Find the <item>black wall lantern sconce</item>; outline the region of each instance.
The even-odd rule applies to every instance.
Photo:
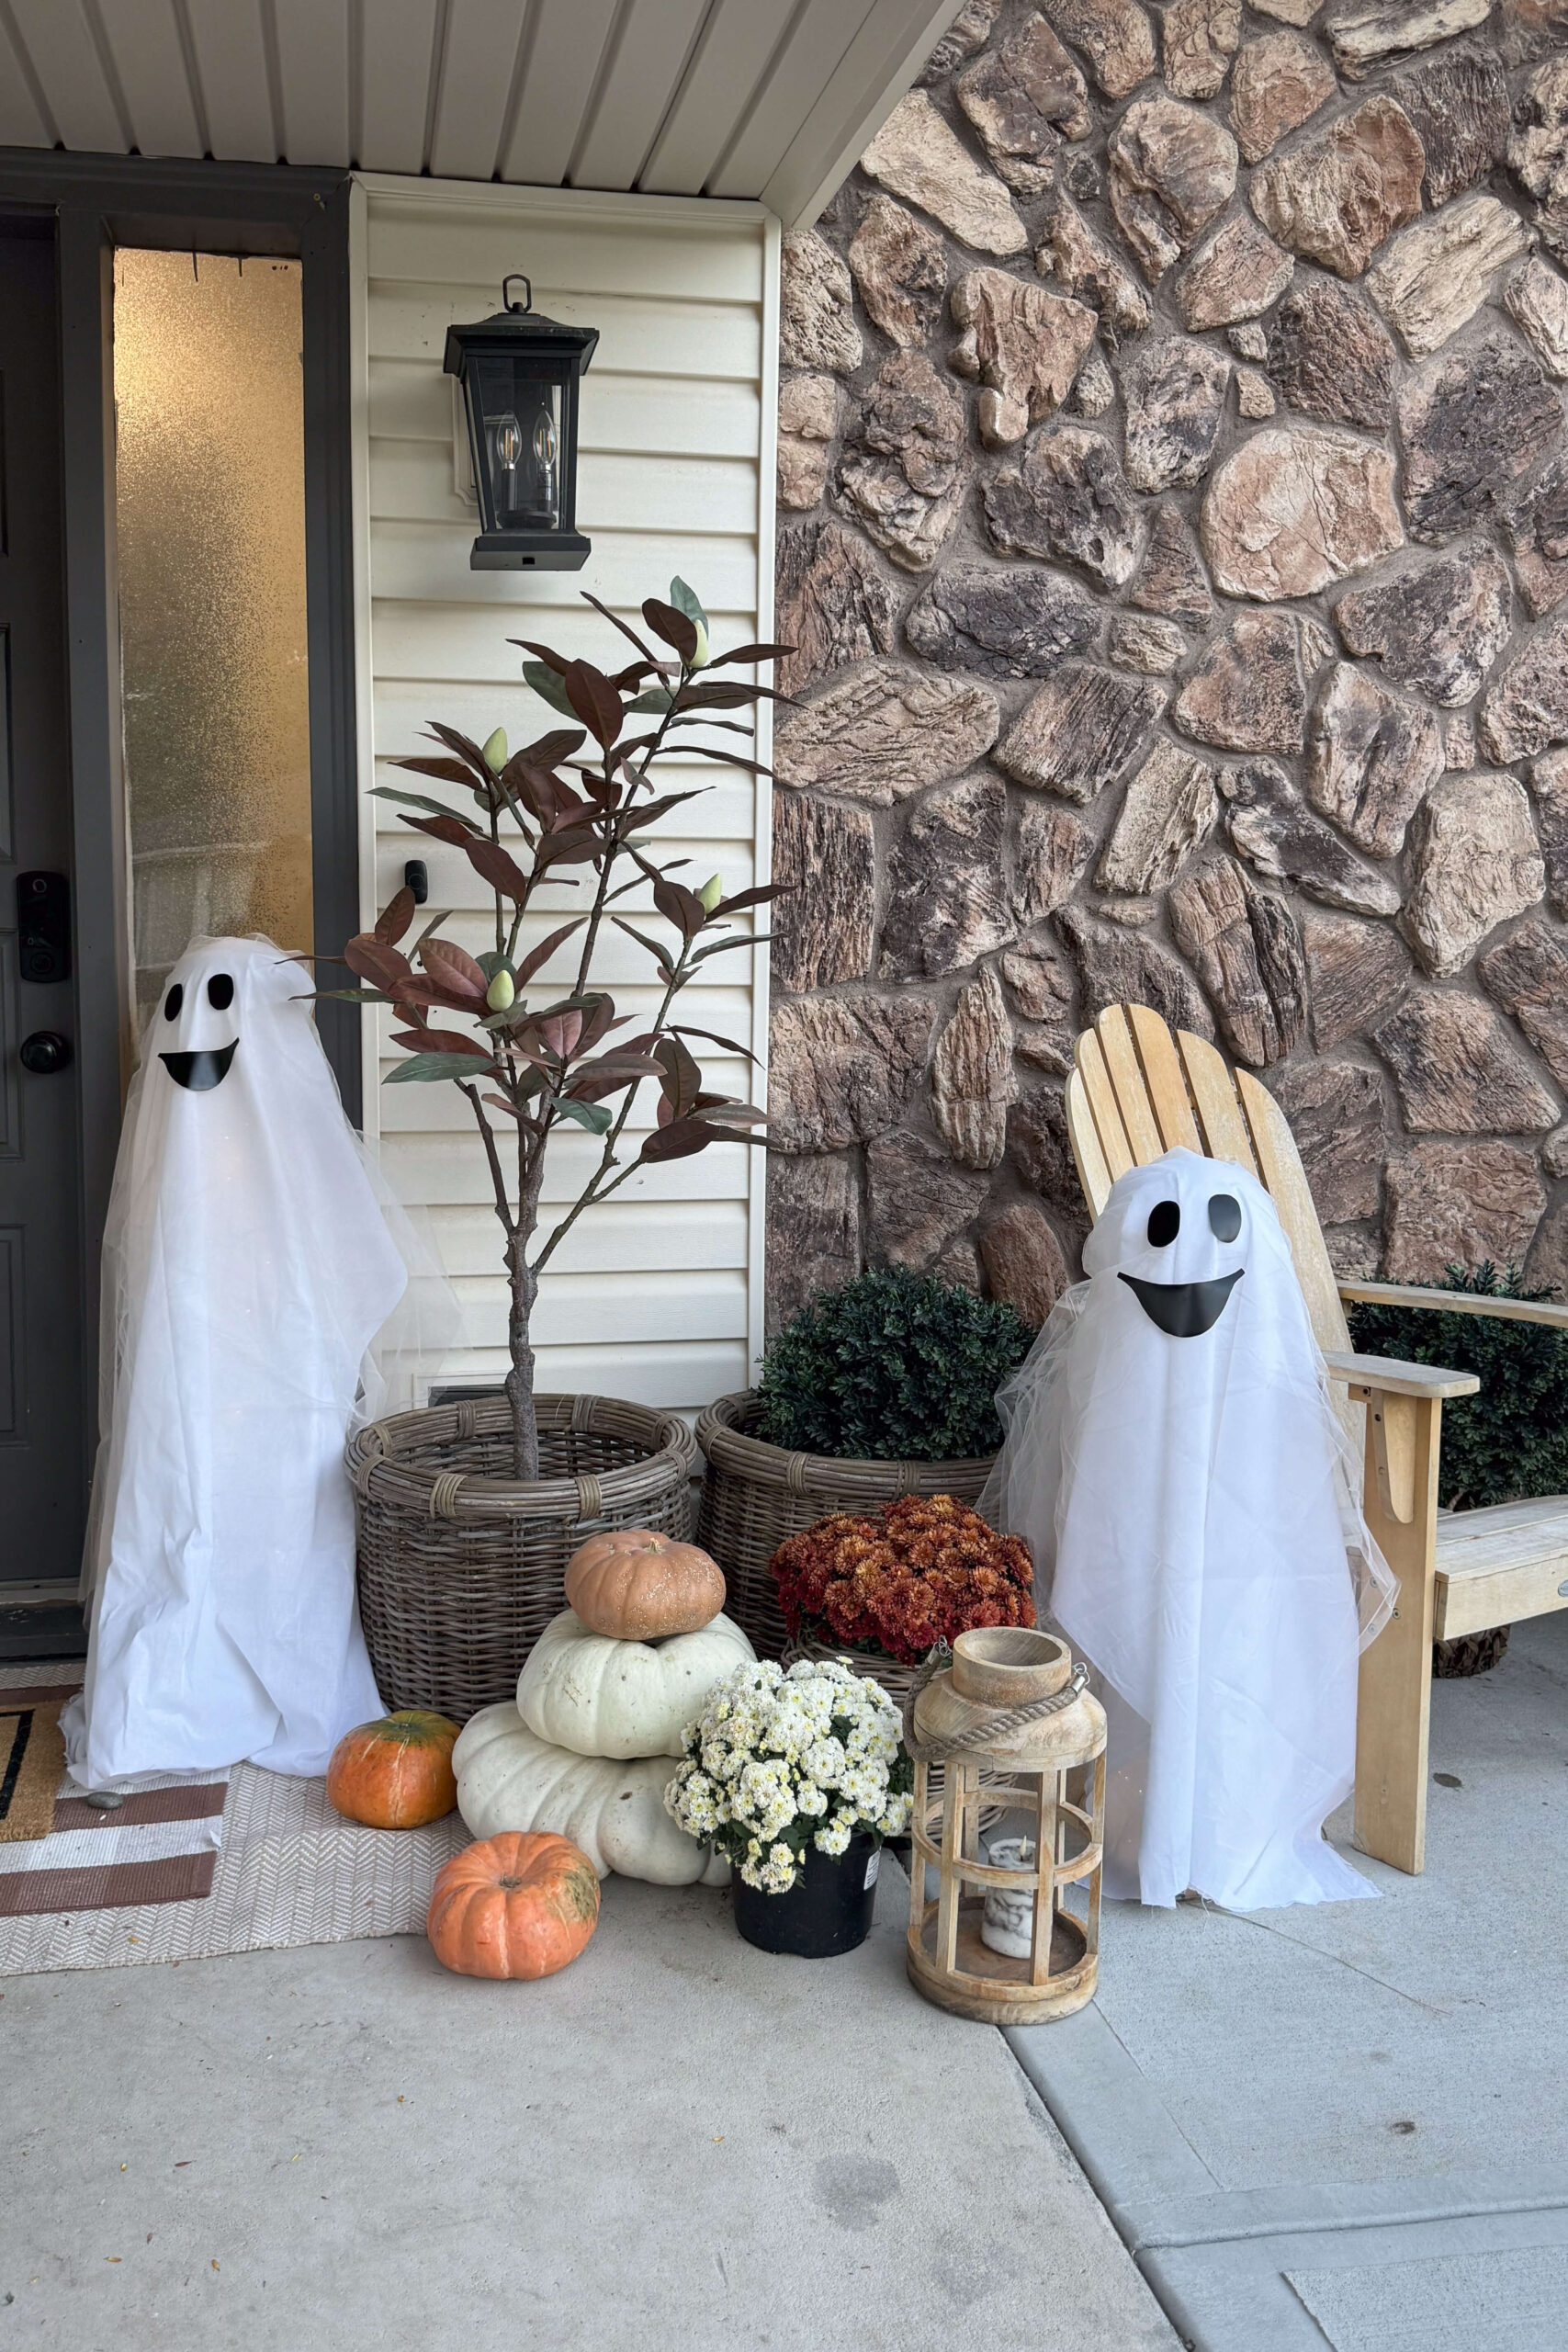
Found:
[[[447,329],[444,367],[460,380],[482,528],[469,556],[472,569],[578,571],[591,553],[591,542],[575,528],[580,382],[599,340],[598,329],[569,326],[533,312],[531,281],[515,272],[502,281],[503,310],[483,322]],[[526,299],[517,303],[508,294],[512,283],[523,284]]]

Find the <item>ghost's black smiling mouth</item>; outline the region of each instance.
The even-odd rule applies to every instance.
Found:
[[[1148,1317],[1162,1331],[1172,1337],[1201,1336],[1212,1329],[1223,1312],[1230,1294],[1245,1269],[1238,1269],[1228,1275],[1205,1282],[1167,1284],[1156,1283],[1122,1272],[1119,1278],[1131,1288]]]
[[[238,1043],[236,1037],[222,1048],[165,1052],[159,1057],[177,1084],[192,1091],[209,1091],[219,1085],[229,1071]]]

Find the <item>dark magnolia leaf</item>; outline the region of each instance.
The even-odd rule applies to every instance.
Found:
[[[713,659],[707,666],[711,668],[746,662],[761,662],[787,655],[798,650],[793,645],[751,643],[734,648]]]
[[[651,825],[674,808],[713,787],[694,787],[690,790],[663,796],[645,804],[635,804],[627,811],[628,819],[640,826]]]
[[[668,981],[672,976],[668,952],[661,944],[619,916],[612,916],[612,921],[654,957],[660,978]]]
[[[772,778],[773,774],[772,769],[741,754],[718,747],[703,744],[687,744],[682,747],[682,756],[695,755],[709,758],[755,775]],[[723,722],[709,722],[716,725]]]
[[[486,1092],[479,1098],[483,1102],[499,1110],[514,1120],[520,1120],[521,1114],[515,1106],[498,1094],[491,1092]]]
[[[648,598],[642,605],[643,616],[653,633],[676,651],[684,664],[693,659],[698,648],[698,632],[693,619],[675,605],[656,598]]]
[[[488,788],[492,781],[492,773],[479,745],[458,730],[434,720],[428,722],[427,732],[443,743],[463,762],[475,782]]]
[[[677,576],[671,581],[670,599],[671,604],[706,635],[711,636],[706,614],[695,594],[684,581]]]
[[[529,880],[504,848],[489,839],[471,839],[464,844],[469,861],[479,874],[494,888],[519,904],[525,899],[531,886]]]
[[[493,1071],[495,1066],[488,1057],[478,1062],[466,1054],[420,1052],[396,1066],[387,1074],[384,1082],[434,1082],[453,1079],[471,1080],[480,1071]]]
[[[400,821],[433,837],[459,847],[466,847],[471,840],[482,838],[475,828],[449,812],[433,817],[414,817],[402,810],[400,814]]]
[[[567,1092],[571,1099],[592,1101],[619,1091],[649,1076],[661,1076],[660,1065],[646,1057],[628,1057],[613,1052],[579,1068]]]
[[[546,770],[572,756],[587,740],[584,729],[574,727],[550,731],[513,753],[513,760]]]
[[[624,1025],[616,1020],[613,998],[605,994],[597,994],[581,999],[585,1011],[585,1019],[574,1050],[579,1057],[591,1052],[609,1032],[612,1027]]]
[[[399,988],[397,998],[398,1008],[409,1018],[418,1020],[423,1012],[437,1010],[456,1012],[471,1016],[479,1013],[481,1007],[470,993],[461,993],[423,978],[416,978]]]
[[[394,1006],[397,1001],[381,991],[370,989],[342,988],[310,991],[304,1000],[296,999],[290,1001],[309,1001],[312,998]]]
[[[714,941],[694,951],[692,959],[694,965],[720,953],[744,948],[758,947],[770,944],[771,934],[738,933],[729,938]]]
[[[558,676],[564,678],[570,664],[569,661],[548,646],[533,640],[509,639],[512,643],[535,655]]]
[[[602,1105],[558,1095],[553,1106],[558,1113],[596,1136],[604,1136],[612,1125],[612,1114]]]
[[[583,724],[605,750],[613,748],[621,733],[623,711],[620,696],[602,672],[585,661],[575,661],[568,665],[562,681],[570,704]]]
[[[657,1129],[645,1137],[638,1159],[646,1162],[666,1161],[695,1154],[720,1138],[716,1131],[700,1118],[686,1117]]]
[[[541,838],[536,855],[536,867],[540,871],[558,865],[588,862],[596,858],[600,846],[597,835],[590,826],[571,825],[559,832],[549,831]]]
[[[542,662],[527,662],[522,666],[525,684],[547,704],[569,718],[575,715],[560,680],[556,672]]]
[[[440,987],[461,998],[467,996],[481,1003],[489,988],[485,974],[472,956],[456,943],[434,937],[424,941],[420,950],[421,960],[425,969]]]
[[[417,903],[412,889],[405,885],[394,896],[377,921],[373,934],[385,944],[395,946],[407,932],[414,917]]]
[[[392,1041],[412,1050],[471,1057],[490,1065],[493,1057],[485,1046],[456,1031],[427,1027],[417,1031],[392,1033]]]
[[[641,693],[626,707],[628,715],[647,713],[663,716],[674,707],[674,696],[671,689],[661,685],[649,688]]]
[[[357,935],[346,944],[344,959],[357,977],[373,983],[395,996],[412,976],[410,965],[395,946],[378,939],[373,933]]]
[[[715,1044],[726,1050],[754,1063],[757,1057],[748,1047],[719,1034],[684,1024],[671,1024],[675,1034],[684,1036],[694,1036]]]
[[[636,693],[640,687],[643,679],[650,674],[659,674],[659,664],[646,660],[626,664],[622,670],[611,674],[610,682],[619,694]]]
[[[654,1058],[660,1063],[661,1073],[661,1092],[671,1116],[675,1119],[682,1118],[691,1112],[702,1089],[702,1074],[694,1057],[676,1035],[662,1037],[654,1049]]]
[[[581,591],[583,598],[633,644],[649,663],[657,666],[656,661],[649,649],[629,626],[592,592]]]
[[[660,874],[653,884],[653,897],[657,910],[679,928],[684,940],[688,942],[701,931],[707,918],[701,899],[682,885],[670,882]]]
[[[768,1114],[759,1106],[735,1099],[709,1094],[700,1094],[693,1108],[717,1124],[754,1125],[766,1123]]]
[[[761,698],[773,698],[773,690],[758,684],[737,682],[715,682],[693,680],[681,688],[676,697],[676,708],[682,712],[705,708],[727,709],[746,707]]]
[[[550,933],[526,955],[515,967],[514,978],[519,989],[540,969],[557,949],[577,930],[581,927],[586,919],[579,916]]]
[[[800,886],[784,884],[770,884],[763,886],[755,886],[718,901],[714,910],[715,919],[790,893]]]
[[[394,757],[387,763],[439,780],[458,784],[468,789],[474,788],[476,780],[466,763],[459,760],[429,755]],[[426,802],[427,807],[442,805]]]
[[[368,796],[399,804],[405,808],[416,808],[444,818],[450,818],[468,831],[477,832],[479,829],[472,824],[471,820],[456,816],[441,803],[426,796],[403,792],[394,787],[378,786],[373,788]]]

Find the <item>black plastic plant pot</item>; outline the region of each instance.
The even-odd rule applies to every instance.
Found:
[[[829,1856],[809,1846],[795,1884],[785,1893],[771,1893],[747,1886],[737,1868],[733,1874],[735,1921],[740,1936],[759,1950],[807,1958],[834,1957],[855,1949],[866,1939],[872,1925],[879,1848],[869,1831],[855,1832],[842,1856]]]

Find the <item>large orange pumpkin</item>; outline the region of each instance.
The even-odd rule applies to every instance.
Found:
[[[420,1826],[442,1818],[457,1805],[457,1785],[451,1759],[458,1725],[440,1714],[411,1709],[358,1727],[344,1736],[333,1751],[326,1774],[329,1801],[346,1817],[373,1827],[397,1829]]]
[[[715,1561],[702,1549],[646,1530],[619,1530],[592,1536],[575,1552],[567,1567],[564,1582],[567,1600],[578,1618],[593,1632],[615,1639],[650,1641],[700,1630],[722,1611],[726,1597],[725,1577]]]
[[[446,1863],[435,1878],[427,1920],[427,1935],[437,1958],[453,1972],[490,1979],[537,1979],[564,1969],[586,1946],[598,1925],[600,1884],[588,1857],[567,1838],[549,1832],[505,1833],[471,1845]]]

